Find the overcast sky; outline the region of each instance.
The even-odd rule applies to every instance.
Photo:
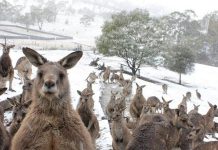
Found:
[[[218,10],[218,0],[110,0],[111,3],[116,2],[122,2],[122,5],[118,6],[119,9],[123,9],[122,6],[125,7],[133,9],[134,8],[145,8],[153,15],[161,15],[172,12],[173,11],[183,11],[189,9],[194,10],[198,16],[200,18],[204,16],[205,14]],[[7,1],[18,3],[29,3],[31,4],[33,0],[9,0]],[[67,1],[71,2],[80,1],[78,0],[55,0],[58,1]],[[89,0],[92,1],[92,2],[95,1],[105,2],[105,0]],[[41,0],[44,1],[49,1],[47,0]]]
[[[158,15],[168,13],[172,11],[181,11],[185,10],[190,9],[194,10],[198,16],[199,17],[201,17],[207,13],[214,12],[212,11],[218,10],[218,0],[128,0],[131,1],[132,5],[137,6],[143,8],[147,8],[152,14],[155,13]],[[122,0],[120,1],[125,1],[123,0]]]

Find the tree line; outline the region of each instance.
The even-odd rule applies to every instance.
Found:
[[[176,11],[166,15],[158,17],[151,17],[147,10],[140,9],[136,9],[130,12],[124,11],[112,15],[110,19],[106,20],[102,28],[102,34],[96,38],[96,46],[99,51],[100,52],[106,55],[116,55],[123,58],[133,74],[136,74],[137,70],[144,64],[155,66],[163,66],[168,68],[173,71],[178,72],[179,76],[179,82],[181,85],[181,75],[189,73],[193,71],[195,62],[209,65],[218,66],[218,12],[214,12],[207,14],[201,19],[199,19],[193,10],[186,10],[183,12]]]

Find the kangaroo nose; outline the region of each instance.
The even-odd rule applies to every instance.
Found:
[[[51,81],[47,81],[43,84],[49,89],[55,86],[55,82]]]

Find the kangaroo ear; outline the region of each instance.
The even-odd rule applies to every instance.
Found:
[[[82,92],[78,90],[77,89],[77,93],[81,96]]]
[[[82,57],[83,53],[82,51],[78,51],[71,53],[63,58],[59,61],[58,61],[65,69],[69,69],[75,66],[80,59]]]
[[[47,59],[45,58],[37,52],[34,50],[27,47],[25,47],[22,49],[25,56],[27,57],[31,64],[35,66],[36,67],[38,67],[46,63],[47,61]]]
[[[166,100],[162,97],[163,102],[166,103]]]
[[[172,102],[174,100],[170,100],[167,102],[168,104]]]
[[[6,88],[1,88],[0,91],[0,95],[1,95],[8,89]]]
[[[139,87],[138,83],[136,83],[136,86]]]
[[[147,85],[142,85],[141,88],[143,88]]]
[[[209,101],[208,103],[210,107],[214,107]]]

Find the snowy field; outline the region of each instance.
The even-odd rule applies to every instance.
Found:
[[[218,104],[217,99],[218,101],[218,85],[217,87],[218,79],[218,68],[197,64],[195,66],[195,71],[191,74],[182,76],[182,80],[185,86],[181,86],[167,81],[164,79],[168,79],[174,81],[178,81],[178,74],[170,71],[163,68],[157,68],[145,67],[141,68],[141,75],[148,77],[161,82],[165,83],[169,85],[168,94],[163,95],[162,92],[161,85],[154,84],[137,79],[134,81],[133,88],[133,95],[135,92],[135,87],[136,89],[135,81],[140,85],[145,85],[147,86],[143,89],[143,93],[146,98],[150,96],[156,96],[161,99],[162,96],[169,100],[173,98],[173,102],[169,104],[171,108],[176,108],[182,99],[182,95],[189,91],[192,93],[191,101],[188,104],[188,111],[192,109],[194,104],[200,104],[199,112],[202,114],[205,114],[209,108],[207,101],[211,102],[213,104]],[[103,62],[108,66],[112,66],[113,69],[118,69],[121,63],[124,63],[122,59],[117,57],[103,57],[102,55],[98,55],[94,54],[90,51],[86,51],[81,59],[76,66],[68,71],[71,88],[72,103],[75,109],[79,98],[79,96],[76,91],[79,90],[83,90],[86,86],[86,78],[90,72],[95,71],[99,73],[94,67],[89,66],[90,62],[97,57],[101,58],[99,62],[101,65]],[[98,149],[105,150],[111,149],[111,145],[112,141],[107,121],[101,119],[104,115],[103,111],[99,102],[99,98],[101,89],[101,79],[98,79],[96,83],[93,85],[95,105],[94,108],[100,124],[101,131],[101,136],[97,141],[97,145]],[[50,50],[48,51],[37,51],[41,54],[50,60],[58,60],[63,57],[72,52],[73,51],[61,50]],[[13,88],[17,91],[15,92],[6,91],[6,94],[1,95],[0,100],[3,100],[9,97],[20,94],[22,91],[22,85],[19,84],[20,81],[17,79],[13,79]],[[21,50],[13,49],[10,53],[12,60],[13,66],[15,66],[17,60],[23,55]],[[202,100],[198,100],[195,94],[196,88],[200,92],[202,96]],[[9,120],[11,117],[11,113],[5,113],[6,116]],[[34,68],[32,78],[34,78],[35,74],[36,68]],[[127,79],[131,77],[127,75],[123,76]],[[17,73],[15,70],[15,77],[17,77]],[[215,140],[211,139],[209,136],[209,140]]]

